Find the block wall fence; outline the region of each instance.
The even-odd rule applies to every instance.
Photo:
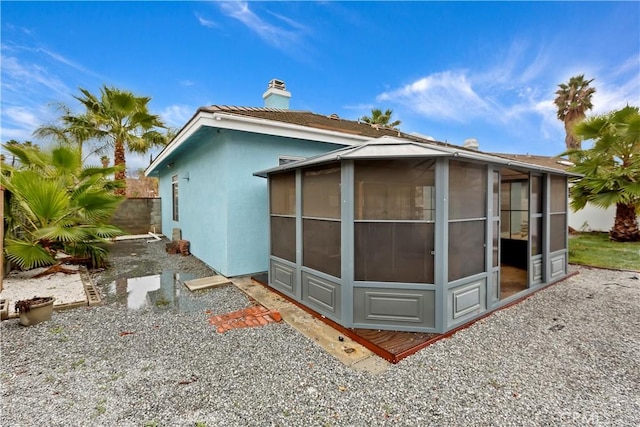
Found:
[[[119,206],[111,220],[111,224],[120,227],[129,234],[145,234],[150,231],[160,233],[162,229],[161,210],[161,198],[127,198]]]

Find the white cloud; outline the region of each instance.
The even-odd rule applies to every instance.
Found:
[[[289,29],[273,25],[257,15],[249,8],[249,4],[245,1],[238,1],[228,2],[217,2],[223,13],[241,22],[266,42],[273,46],[283,49],[287,47],[291,44],[298,44],[300,40],[298,33]],[[274,15],[283,22],[287,23],[289,27],[296,29],[301,28],[301,24],[280,15]]]
[[[611,69],[604,69],[601,73],[597,73],[593,86],[596,87],[596,92],[593,97],[594,113],[601,114],[629,105],[640,106],[640,55],[634,55],[628,59],[618,67]]]
[[[308,27],[301,23],[297,21],[287,17],[283,15],[272,12],[267,12],[271,15],[287,24],[289,26],[298,30],[302,32],[308,32]]]
[[[22,63],[18,58],[2,56],[0,59],[2,63],[2,88],[10,91],[26,93],[37,92],[42,89],[42,86],[60,95],[68,96],[70,91],[68,87],[56,76],[49,73],[46,69],[39,65],[31,63]]]
[[[26,127],[31,127],[35,129],[37,127],[41,124],[40,119],[32,112],[23,107],[8,107],[3,110],[4,115],[5,115],[4,119],[15,124],[22,125]]]
[[[188,80],[183,80],[179,81],[179,84],[182,86],[187,87],[195,85],[196,84],[192,81],[187,79]]]
[[[481,97],[474,89],[471,82],[467,77],[466,72],[446,71],[429,75],[397,89],[379,94],[376,100],[395,102],[402,104],[429,118],[449,121],[464,122],[472,118],[484,116],[495,116],[491,103]]]
[[[557,119],[557,108],[551,98],[537,102],[533,107],[533,109],[541,118],[539,129],[545,139],[549,139],[553,137],[556,137],[564,131],[563,123]]]
[[[0,129],[0,139],[2,143],[4,143],[10,140],[16,140],[21,142],[24,141],[31,140],[32,136],[32,132],[26,129],[14,128],[8,128],[3,125]]]
[[[554,61],[545,48],[535,49],[525,42],[513,42],[506,52],[497,52],[484,66],[477,64],[468,69],[446,69],[424,75],[402,86],[390,89],[377,95],[377,102],[384,101],[392,108],[394,104],[401,105],[405,113],[409,111],[436,123],[449,124],[462,128],[466,125],[477,127],[499,127],[501,132],[514,136],[519,140],[539,144],[555,144],[563,148],[564,130],[562,122],[557,119],[554,98],[558,83],[565,81],[571,76],[584,73],[587,78],[595,78],[593,85],[597,90],[593,98],[594,109],[591,113],[602,113],[628,105],[640,105],[640,55],[635,54],[619,65],[580,63],[565,64],[561,61]]]
[[[160,115],[166,125],[173,127],[182,127],[192,116],[195,113],[196,109],[185,105],[170,105],[163,110]]]
[[[201,15],[197,13],[194,14],[198,21],[200,25],[201,25],[208,28],[216,28],[220,25],[216,22],[205,18]]]
[[[341,108],[343,108],[349,110],[370,110],[374,108],[376,108],[374,104],[366,103],[360,103],[362,104],[350,105],[346,105]]]
[[[0,129],[0,139],[3,143],[10,139],[15,139],[20,141],[29,140],[34,140],[33,133],[35,129],[44,124],[53,121],[54,117],[52,111],[43,107],[8,106],[3,105],[1,114],[2,120],[2,126]]]

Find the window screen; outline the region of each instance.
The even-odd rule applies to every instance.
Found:
[[[566,212],[567,200],[567,185],[566,178],[561,176],[551,176],[551,207],[550,212],[554,213],[558,212]]]
[[[449,220],[462,219],[481,218],[486,216],[487,192],[487,177],[486,166],[454,161],[449,162]]]
[[[424,220],[431,221],[435,219],[435,175],[434,160],[385,160],[377,161],[356,162],[355,173],[355,220]]]
[[[295,194],[295,172],[289,172],[270,176],[270,210],[271,214],[288,215],[295,215],[295,205],[296,201]]]
[[[452,281],[486,271],[486,255],[485,246],[487,238],[486,233],[487,189],[487,166],[457,161],[449,161],[449,232],[448,265],[449,269],[448,280]]]
[[[567,182],[564,176],[551,175],[551,195],[550,218],[550,252],[566,249],[567,227],[566,215],[567,205]]]
[[[392,159],[390,160],[356,161],[355,166],[354,210],[355,220],[354,232],[355,244],[355,280],[367,281],[418,283],[434,283],[434,261],[433,257],[435,208],[435,161],[431,159]]]
[[[449,222],[449,281],[452,281],[485,271],[485,221],[477,221]]]
[[[303,248],[303,265],[318,271],[337,277],[341,277],[341,193],[340,189],[341,177],[340,164],[331,164],[319,167],[306,169],[302,171],[302,206],[303,228],[302,232]]]
[[[361,281],[404,282],[411,283],[434,283],[434,260],[432,252],[434,248],[434,223],[359,222],[355,224],[355,279]]]
[[[296,221],[295,172],[289,172],[269,176],[270,194],[270,204],[271,222],[270,227],[271,255],[296,263]]]

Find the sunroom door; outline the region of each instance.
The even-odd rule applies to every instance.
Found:
[[[500,282],[499,297],[501,301],[509,298],[529,288],[529,275],[531,259],[530,240],[530,211],[529,207],[530,193],[529,173],[507,168],[501,168],[500,173],[500,271],[499,278]]]
[[[543,282],[543,207],[543,199],[544,189],[542,175],[536,174],[531,174],[529,182],[529,207],[528,246],[529,260],[528,277],[529,287],[533,287]]]

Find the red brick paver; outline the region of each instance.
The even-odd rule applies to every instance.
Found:
[[[241,328],[263,326],[275,322],[280,322],[282,318],[281,314],[276,310],[270,310],[261,305],[255,305],[244,309],[229,313],[210,316],[208,320],[211,325],[216,327],[217,333],[223,333],[229,330]]]

